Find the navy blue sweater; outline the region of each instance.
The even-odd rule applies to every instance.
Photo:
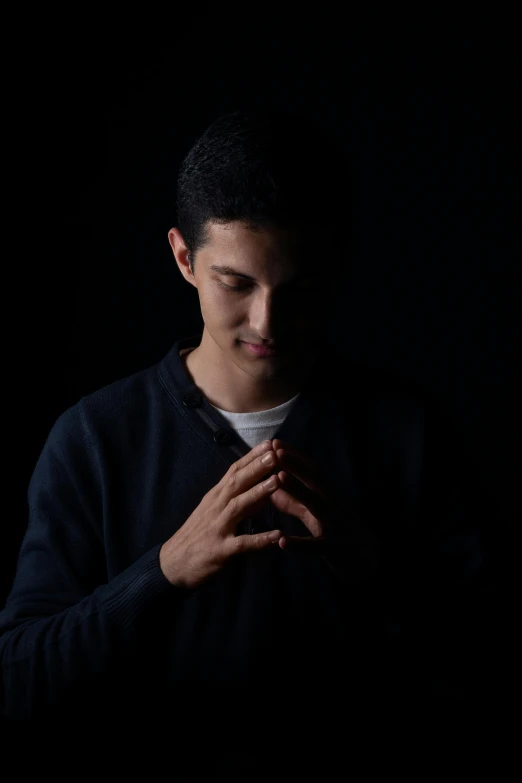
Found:
[[[446,682],[459,702],[481,694],[482,681],[462,651],[470,646],[474,631],[465,623],[479,617],[488,585],[488,565],[480,525],[492,512],[473,467],[446,415],[417,384],[340,357],[328,360],[332,375],[313,374],[283,421],[270,435],[294,444],[322,465],[346,503],[347,517],[358,513],[380,541],[379,563],[370,577],[354,583],[339,579],[320,556],[285,552],[278,547],[232,559],[214,578],[192,591],[172,587],[159,568],[159,550],[236,460],[251,448],[191,382],[178,352],[199,343],[200,334],[177,341],[165,358],[156,365],[83,398],[57,419],[36,466],[28,492],[30,516],[12,589],[0,617],[3,716],[15,724],[44,728],[97,726],[96,748],[109,733],[114,746],[116,726],[140,758],[168,746],[180,760],[194,735],[235,738],[289,730],[310,705],[338,705],[347,721],[370,704],[379,711],[401,699],[431,704],[436,683]],[[269,502],[260,513],[239,523],[237,533],[276,528],[306,536],[302,522],[279,513]]]

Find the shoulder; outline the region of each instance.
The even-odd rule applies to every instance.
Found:
[[[113,430],[120,433],[134,420],[142,420],[147,417],[147,412],[159,405],[159,401],[163,398],[163,390],[157,375],[157,363],[148,368],[139,371],[125,378],[119,379],[84,396],[58,416],[49,434],[47,445],[62,450],[78,446],[85,450],[98,434]]]
[[[460,455],[466,448],[466,431],[460,426],[451,408],[451,403],[421,380],[402,372],[398,369],[371,365],[363,361],[336,354],[336,360],[332,364],[334,370],[329,387],[335,398],[342,415],[346,417],[350,427],[364,441],[386,444],[386,448],[399,449],[411,454],[412,447],[419,456],[427,450],[436,456],[446,449]]]
[[[150,402],[157,396],[161,389],[158,379],[157,370],[158,365],[156,364],[148,368],[139,371],[127,377],[115,381],[81,398],[75,407],[81,415],[91,418],[111,416],[119,417],[123,414],[131,412],[136,409],[141,409],[144,403]]]
[[[330,366],[334,367],[331,388],[341,390],[341,394],[347,402],[351,402],[355,408],[362,412],[366,411],[369,415],[384,415],[402,411],[422,411],[437,407],[437,402],[434,396],[422,382],[395,369],[372,365],[363,361],[336,353],[335,359]]]

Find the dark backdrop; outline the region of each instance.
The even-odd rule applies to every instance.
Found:
[[[516,371],[520,362],[519,248],[513,224],[516,187],[513,172],[515,84],[515,51],[507,23],[503,29],[402,24],[347,25],[339,16],[283,21],[267,7],[267,18],[199,7],[198,12],[179,8],[171,19],[124,18],[110,26],[104,18],[52,19],[32,20],[35,45],[26,41],[11,69],[17,84],[11,122],[15,138],[15,235],[14,286],[3,289],[9,316],[4,388],[7,392],[8,515],[4,517],[1,586],[5,596],[13,578],[17,552],[26,524],[26,488],[36,461],[55,418],[84,394],[160,360],[176,338],[190,334],[200,326],[196,292],[183,281],[168,246],[167,231],[173,224],[176,168],[193,140],[220,111],[231,110],[246,99],[299,108],[330,131],[344,145],[353,167],[352,243],[354,263],[351,281],[341,281],[343,305],[337,316],[343,351],[372,365],[388,367],[425,384],[453,412],[499,501],[499,532],[505,537],[507,557],[514,516],[520,513]]]

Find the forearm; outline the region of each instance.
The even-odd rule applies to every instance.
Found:
[[[161,573],[155,548],[108,584],[102,585],[78,603],[52,615],[42,616],[42,599],[29,596],[22,605],[18,603],[8,604],[0,616],[0,656],[3,684],[3,711],[7,719],[22,720],[45,716],[50,708],[60,708],[61,704],[75,699],[75,694],[84,694],[115,672],[133,655],[139,634],[140,620],[158,598],[174,590]]]

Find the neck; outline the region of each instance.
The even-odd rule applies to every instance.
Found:
[[[253,361],[239,351],[236,363],[219,348],[209,335],[205,338],[205,331],[200,345],[184,355],[185,368],[192,381],[201,391],[209,402],[216,407],[229,412],[244,413],[266,410],[281,405],[294,397],[300,392],[310,370],[304,371],[302,362],[298,374],[292,366],[278,374],[273,373],[265,376],[251,374],[256,367]],[[259,370],[265,371],[267,369],[260,365]]]

